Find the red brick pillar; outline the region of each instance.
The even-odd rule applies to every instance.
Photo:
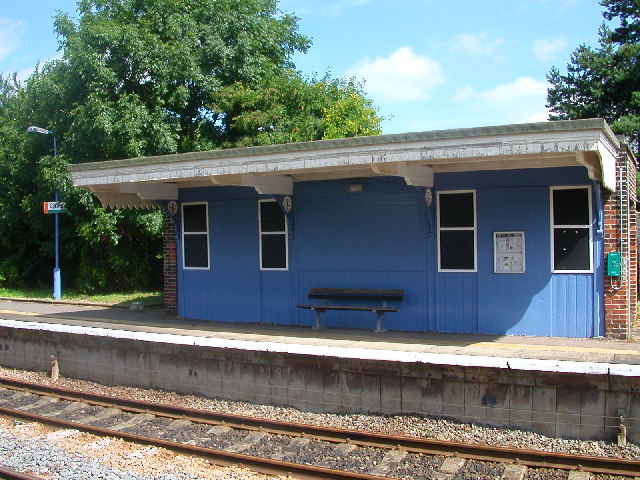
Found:
[[[166,314],[174,316],[178,314],[177,301],[177,242],[176,229],[171,215],[163,208],[163,261],[164,267],[163,271],[164,283],[164,310]]]
[[[604,209],[605,293],[605,336],[609,338],[625,339],[629,337],[632,323],[634,319],[637,299],[637,229],[635,208],[636,200],[636,171],[635,160],[632,155],[627,154],[627,149],[623,145],[623,153],[619,156],[617,164],[617,177],[616,192],[605,197]],[[606,273],[606,255],[613,251],[621,251],[623,260],[623,275],[619,277],[609,277]]]

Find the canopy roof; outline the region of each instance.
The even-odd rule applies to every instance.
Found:
[[[380,176],[401,176],[410,185],[432,187],[434,173],[578,166],[586,168],[590,178],[601,182],[605,188],[614,191],[616,187],[616,158],[621,148],[620,143],[603,119],[587,119],[411,133],[361,137],[232,149],[206,151],[69,165],[73,184],[96,194],[105,206],[114,207],[152,208],[157,206],[156,201],[177,200],[179,188],[225,185],[249,186],[264,194],[292,194],[293,182]]]

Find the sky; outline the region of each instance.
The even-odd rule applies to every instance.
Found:
[[[299,70],[307,76],[322,76],[328,72],[335,77],[355,78],[364,82],[364,90],[378,108],[383,119],[383,133],[397,133],[542,121],[548,119],[545,106],[547,86],[546,76],[553,65],[564,71],[572,53],[581,43],[596,47],[598,27],[603,23],[602,10],[597,0],[279,0],[280,9],[299,17],[299,31],[312,39],[313,45],[307,53],[295,55],[294,60]],[[15,72],[24,80],[37,64],[61,56],[53,29],[53,17],[57,11],[75,13],[76,0],[0,0],[0,74]]]

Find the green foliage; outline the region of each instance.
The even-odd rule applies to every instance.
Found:
[[[269,79],[267,84],[259,88],[254,88],[239,82],[222,89],[215,105],[215,109],[226,112],[223,119],[227,135],[223,146],[230,147],[298,142],[334,138],[381,134],[380,124],[381,120],[371,102],[364,95],[360,86],[352,81],[331,78],[327,75],[321,79],[305,79],[294,73],[289,73]]]
[[[141,213],[124,210],[109,212],[97,207],[92,218],[78,227],[78,235],[83,240],[81,248],[81,259],[78,272],[77,285],[81,291],[92,293],[98,291],[131,291],[141,286],[154,285],[154,279],[162,278],[162,274],[160,261],[162,225],[162,217],[159,211]],[[148,261],[140,262],[141,257]]]
[[[210,109],[220,90],[239,81],[256,89],[267,79],[293,66],[290,57],[296,51],[307,51],[309,40],[297,32],[297,18],[278,14],[276,0],[83,0],[78,3],[79,21],[75,24],[69,15],[59,14],[54,23],[65,52],[60,67],[67,72],[69,93],[74,104],[71,114],[75,121],[70,127],[71,138],[67,139],[68,145],[75,152],[83,152],[76,161],[94,161],[100,157],[125,158],[210,148],[226,135],[222,118],[225,113]]]
[[[371,101],[365,98],[360,86],[351,81],[347,83],[342,83],[331,86],[337,98],[323,110],[323,139],[338,138],[371,135],[377,135],[381,133],[380,122],[377,112]]]
[[[603,16],[608,21],[619,21],[618,25],[613,27],[604,23],[599,30],[599,46],[594,49],[585,45],[579,46],[573,53],[567,66],[567,74],[562,74],[556,67],[552,68],[548,76],[551,86],[548,92],[547,105],[551,110],[550,120],[600,117],[606,119],[611,125],[614,131],[627,137],[634,149],[638,152],[640,137],[640,43],[640,3],[636,0],[602,0],[601,4],[605,9]]]
[[[77,15],[57,14],[54,23],[63,57],[40,66],[22,85],[13,75],[0,77],[0,235],[0,286],[49,286],[53,264],[53,216],[42,214],[41,203],[52,200],[56,190],[67,205],[67,213],[60,215],[60,257],[64,286],[76,286],[85,293],[106,290],[158,288],[162,280],[161,247],[161,217],[160,212],[106,211],[90,193],[72,187],[66,171],[67,164],[248,145],[258,145],[380,133],[380,117],[357,83],[328,77],[307,79],[295,71],[292,54],[308,50],[311,41],[298,32],[297,17],[279,12],[276,0],[79,0]],[[54,159],[51,136],[24,133],[29,124],[55,131],[59,153]]]

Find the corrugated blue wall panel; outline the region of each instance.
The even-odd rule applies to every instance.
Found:
[[[197,270],[183,271],[179,283],[179,291],[180,315],[187,318],[200,319],[209,319],[212,305],[210,302],[212,294],[212,290],[209,272]]]
[[[261,280],[261,318],[259,321],[266,323],[291,325],[293,321],[295,305],[293,304],[292,277],[290,271],[262,271],[260,276]]]
[[[552,319],[553,328],[549,335],[569,337],[589,337],[594,336],[594,310],[592,300],[593,279],[591,275],[583,275],[574,274],[570,275],[554,275],[552,281],[552,290],[553,294],[552,303],[553,308]]]
[[[387,328],[400,330],[570,336],[581,337],[602,334],[603,320],[602,295],[602,237],[598,233],[599,219],[595,220],[595,274],[551,274],[549,207],[549,185],[590,185],[583,168],[570,168],[436,174],[434,191],[468,189],[476,190],[477,211],[478,271],[467,273],[437,272],[435,205],[427,208],[423,188],[408,187],[402,179],[388,177],[295,183],[290,227],[288,271],[259,271],[258,196],[253,189],[244,187],[218,187],[181,190],[180,201],[205,201],[209,202],[211,265],[210,271],[179,270],[179,313],[186,317],[225,321],[312,325],[314,312],[297,309],[296,304],[309,302],[307,295],[311,287],[358,288],[400,288],[405,290],[405,300],[398,305],[400,312],[386,315],[384,322]],[[524,231],[526,243],[526,272],[522,274],[496,274],[493,270],[493,235],[494,231]],[[375,319],[372,312],[327,312],[323,317],[327,326],[372,329]],[[355,183],[362,184],[362,192],[347,193],[345,186]],[[594,203],[601,206],[602,201],[594,194]]]
[[[429,300],[429,287],[427,281],[428,258],[427,209],[421,189],[406,186],[400,178],[382,178],[331,182],[317,182],[295,185],[295,217],[294,262],[296,266],[296,303],[308,303],[307,295],[310,288],[317,287],[350,288],[399,288],[405,290],[405,300],[398,305],[400,312],[385,315],[384,325],[389,329],[420,330],[428,328],[427,311]],[[375,315],[369,312],[328,312],[324,315],[327,325],[351,328],[373,328]],[[312,311],[298,311],[298,322],[303,325],[311,325],[315,319]],[[350,183],[362,183],[362,193],[346,193],[345,186]]]
[[[478,190],[477,196],[479,225],[478,226],[478,332],[496,334],[502,333],[526,335],[551,335],[551,325],[549,321],[551,313],[550,263],[551,259],[549,231],[549,187],[488,188]],[[525,235],[525,251],[526,273],[510,274],[494,273],[493,233],[497,231],[523,231]]]
[[[548,335],[579,337],[598,335],[601,330],[601,310],[595,302],[594,291],[602,292],[602,266],[597,256],[602,248],[601,236],[597,235],[597,215],[594,219],[594,237],[595,275],[575,274],[552,274],[550,246],[550,206],[549,187],[553,185],[588,185],[592,182],[580,166],[554,169],[538,169],[437,174],[435,178],[437,190],[476,189],[477,208],[478,273],[462,273],[454,275],[470,277],[467,282],[450,280],[449,273],[438,273],[438,298],[437,305],[438,331],[469,331],[471,319],[461,324],[458,317],[473,318],[473,308],[452,303],[477,301],[477,332],[493,334]],[[493,263],[493,235],[494,231],[524,231],[526,246],[526,272],[522,274],[495,274]],[[473,277],[477,278],[477,297],[473,297]],[[594,195],[594,213],[602,202]],[[451,293],[441,289],[462,289]]]
[[[207,189],[192,189],[181,191],[180,200],[185,202],[198,201],[207,201],[209,206],[209,228],[210,270],[182,270],[181,275],[182,280],[179,291],[179,313],[189,318],[237,322],[258,322],[261,317],[260,277],[258,258],[259,252],[257,233],[257,197],[253,189],[220,187]],[[181,255],[181,245],[179,241],[179,255]]]
[[[439,273],[437,279],[436,330],[442,332],[465,333],[478,333],[477,316],[477,292],[478,288],[477,281],[477,275],[473,273]]]

